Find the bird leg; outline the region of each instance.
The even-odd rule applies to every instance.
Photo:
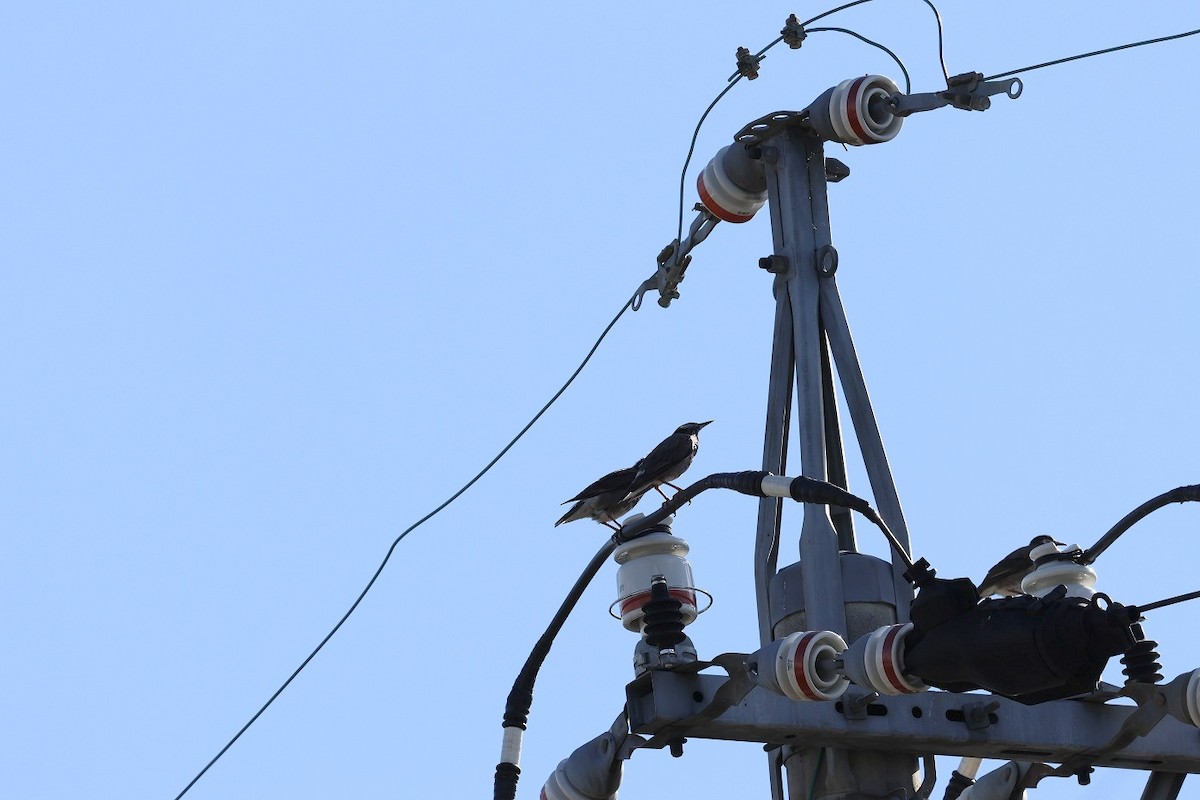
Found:
[[[656,485],[654,488],[662,496],[665,501],[669,501],[671,499],[662,491],[660,487]],[[663,482],[667,485],[674,489],[677,493],[683,491],[683,489],[672,483],[668,482]],[[690,505],[692,501],[688,500],[688,505]]]
[[[602,520],[599,522],[615,532],[620,532],[622,525],[614,519],[610,517],[608,521]]]

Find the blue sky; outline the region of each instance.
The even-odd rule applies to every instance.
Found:
[[[348,608],[398,533],[442,502],[484,465],[559,387],[674,235],[679,174],[696,119],[732,73],[735,48],[765,46],[791,12],[810,17],[827,7],[761,4],[741,9],[707,1],[638,7],[387,3],[9,4],[1,12],[0,269],[0,524],[8,550],[0,575],[8,655],[0,664],[6,756],[0,795],[17,798],[172,798],[269,696]],[[981,576],[996,559],[1039,532],[1088,545],[1131,508],[1166,489],[1197,482],[1195,212],[1197,110],[1190,88],[1200,37],[1028,73],[1021,99],[998,98],[986,114],[945,110],[911,118],[893,143],[836,154],[853,174],[830,191],[839,283],[915,545],[946,576]],[[757,259],[771,250],[766,214],[742,226],[721,225],[697,251],[677,303],[626,314],[575,384],[495,469],[452,506],[408,537],[357,614],[188,798],[477,796],[490,790],[507,687],[561,597],[606,533],[587,521],[552,529],[561,501],[604,472],[630,463],[683,421],[711,419],[691,476],[759,467],[773,302]],[[943,1],[949,71],[998,73],[1066,55],[1198,27],[1190,3],[976,3]],[[521,796],[533,796],[561,757],[608,726],[622,705],[634,639],[604,612],[616,595],[612,564],[584,597],[543,670],[525,743]],[[717,601],[689,631],[704,655],[754,649],[753,500],[709,493],[678,517],[697,580]],[[738,84],[704,125],[687,183],[743,124],[772,110],[801,108],[831,84],[871,71],[901,77],[886,55],[830,32],[769,54],[760,80]],[[1199,508],[1173,507],[1140,524],[1098,562],[1101,589],[1131,604],[1192,590]],[[763,758],[757,746],[694,742],[683,759],[638,752],[625,770],[629,798],[662,789],[708,798],[767,791]],[[934,17],[920,1],[879,0],[828,19],[886,44],[907,63],[916,92],[940,89]],[[1200,665],[1186,605],[1149,619],[1169,677]],[[1090,789],[1046,783],[1040,797],[1132,796],[1142,776],[1103,772]],[[799,513],[794,514],[782,561],[794,560]],[[884,547],[860,527],[863,548],[882,556]]]

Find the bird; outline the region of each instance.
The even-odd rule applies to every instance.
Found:
[[[682,490],[671,482],[683,474],[690,466],[698,450],[698,432],[713,421],[709,421],[700,423],[692,422],[681,425],[669,436],[661,442],[641,461],[641,465],[633,479],[628,492],[629,497],[644,493],[653,487],[666,501],[667,497],[660,487],[664,483],[677,491]]]
[[[979,598],[986,598],[994,594],[1009,596],[1022,594],[1021,584],[1023,578],[1033,570],[1035,566],[1031,555],[1032,551],[1043,544],[1052,543],[1062,546],[1061,543],[1046,535],[1038,535],[1033,538],[1029,545],[1022,546],[1003,558],[989,570],[979,587]]]
[[[634,493],[630,492],[633,480],[644,461],[640,460],[633,466],[611,472],[595,481],[573,497],[562,504],[575,502],[570,510],[556,522],[555,526],[583,519],[590,518],[615,530],[620,528],[617,518],[629,512],[641,499],[646,490]]]

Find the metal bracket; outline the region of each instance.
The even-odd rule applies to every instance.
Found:
[[[976,731],[984,730],[992,724],[991,715],[1001,707],[999,702],[993,701],[988,703],[972,703],[963,707],[964,722],[969,730]]]
[[[648,291],[657,290],[660,295],[658,303],[663,308],[669,307],[670,303],[680,296],[677,289],[691,260],[690,252],[694,247],[705,239],[720,220],[701,204],[697,203],[694,208],[698,213],[689,228],[687,237],[680,243],[678,239],[674,240],[663,249],[656,258],[658,267],[655,273],[641,284],[634,296],[632,306],[635,311],[640,308],[644,296]]]
[[[905,117],[913,113],[927,111],[950,105],[963,110],[986,111],[991,105],[990,97],[1002,93],[1013,99],[1019,98],[1024,85],[1017,77],[996,81],[984,81],[981,73],[973,72],[951,77],[945,91],[907,95],[896,93],[889,98],[889,107],[896,116]]]
[[[843,695],[841,703],[843,716],[848,720],[866,720],[869,715],[868,709],[871,703],[880,697],[879,692],[871,692],[864,694],[852,694],[848,692]]]
[[[748,655],[739,653],[727,653],[716,656],[711,662],[697,662],[671,671],[676,674],[696,673],[709,666],[719,666],[727,672],[728,679],[718,687],[707,704],[689,716],[671,723],[654,734],[643,746],[651,748],[661,748],[686,735],[691,726],[717,719],[730,708],[742,701],[757,684],[755,677],[748,667]],[[698,695],[703,699],[703,694],[695,693],[693,699]]]
[[[807,121],[809,112],[805,111],[777,111],[759,118],[747,124],[734,135],[734,141],[746,145],[752,145],[761,143],[792,126],[803,124]]]

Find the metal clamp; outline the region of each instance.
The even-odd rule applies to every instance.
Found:
[[[1023,84],[1018,77],[995,81],[984,81],[981,73],[971,72],[949,78],[945,91],[909,95],[893,94],[889,99],[889,107],[894,115],[904,117],[914,113],[932,110],[949,105],[964,110],[986,111],[991,105],[990,97],[1002,93],[1015,100],[1022,94]]]

